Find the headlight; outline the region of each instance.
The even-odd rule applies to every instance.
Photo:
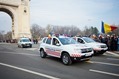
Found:
[[[108,46],[106,45],[101,45],[101,48],[106,48]]]
[[[75,49],[73,50],[77,53],[81,53],[81,49]]]
[[[98,45],[95,47],[102,48],[100,47],[102,46]]]

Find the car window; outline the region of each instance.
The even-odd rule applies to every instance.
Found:
[[[75,40],[72,38],[59,38],[59,39],[63,45],[72,44],[77,44],[76,40]]]
[[[75,36],[73,39],[76,40]]]
[[[19,41],[22,42],[22,40]]]
[[[82,38],[86,41],[85,42],[89,43],[94,42],[96,42],[92,39],[87,37]]]
[[[43,40],[43,43],[45,43],[46,39],[45,37]]]
[[[22,42],[29,42],[31,40],[27,39],[22,39]]]
[[[46,42],[46,44],[51,44],[51,38],[48,38]]]
[[[55,38],[53,38],[53,40],[52,44],[57,46],[58,44],[59,46],[59,41]]]
[[[80,43],[84,43],[85,42],[81,39],[79,37],[77,41]]]

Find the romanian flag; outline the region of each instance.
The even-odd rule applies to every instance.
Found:
[[[111,26],[113,25],[105,24],[103,21],[102,23],[102,30],[101,28],[102,33],[107,33],[112,31],[116,29],[118,28],[115,26]]]

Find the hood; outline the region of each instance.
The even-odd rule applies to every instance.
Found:
[[[68,48],[71,49],[71,48],[75,49],[79,49],[90,48],[90,47],[84,44],[70,44],[68,45],[63,45],[64,48]]]
[[[28,41],[30,42],[22,42],[22,44],[28,44],[28,43],[32,44],[32,42]]]
[[[87,43],[85,44],[94,45],[106,45],[104,43],[94,42],[90,42],[92,43]]]

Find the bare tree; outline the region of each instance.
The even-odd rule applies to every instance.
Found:
[[[4,35],[5,31],[0,31],[0,40],[1,42],[5,40],[4,37]]]
[[[41,29],[43,28],[36,24],[33,24],[31,30],[32,36],[35,40],[36,39],[40,37],[42,33]],[[40,35],[40,33],[41,33],[41,34]]]
[[[11,31],[7,32],[4,36],[4,37],[6,41],[7,42],[11,42],[12,38],[12,32]]]
[[[97,28],[92,26],[90,27],[85,26],[85,28],[83,32],[83,36],[89,36],[93,34],[98,35],[98,31],[99,32]]]
[[[76,35],[80,32],[81,32],[79,28],[75,26],[71,25],[73,26],[58,26],[52,25],[53,27],[53,32],[56,34],[66,34],[71,36],[75,36]]]

